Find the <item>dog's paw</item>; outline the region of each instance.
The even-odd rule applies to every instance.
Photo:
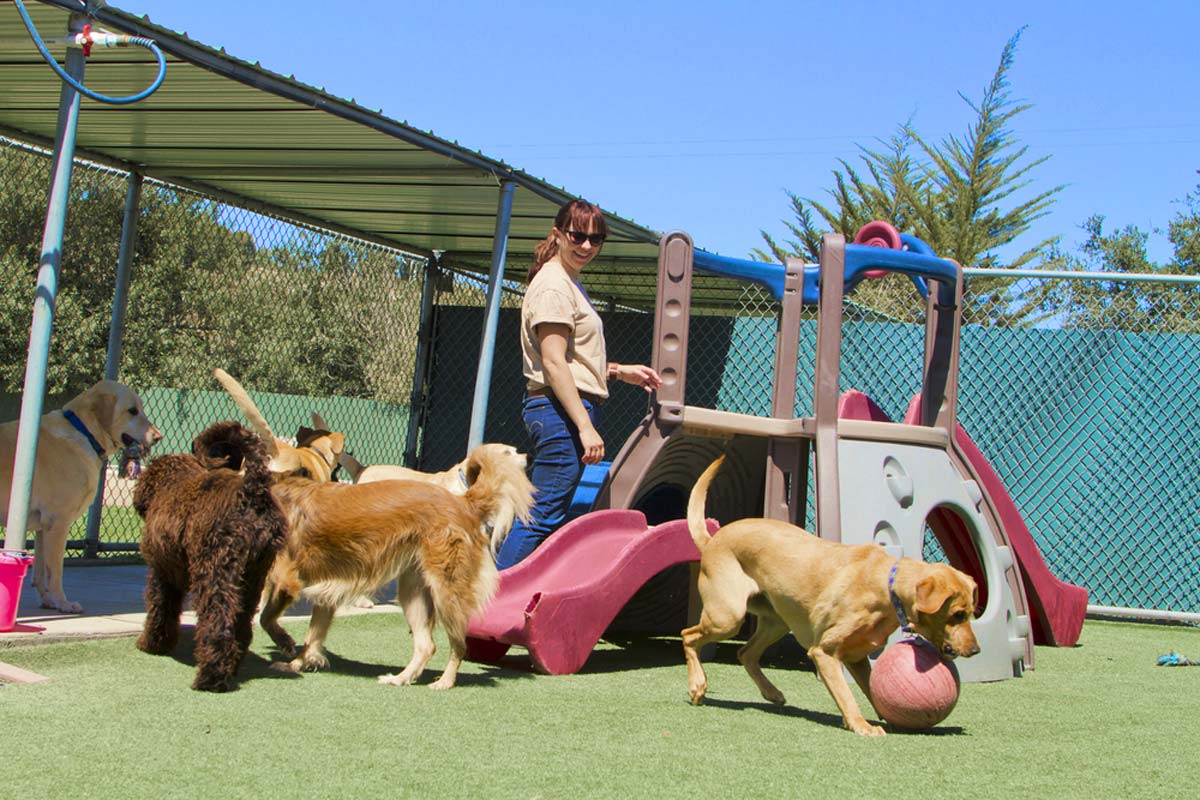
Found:
[[[354,608],[365,609],[370,609],[375,607],[375,603],[373,602],[372,598],[366,595],[361,595],[353,601],[352,605]]]
[[[784,705],[786,701],[784,694],[777,688],[773,686],[768,689],[763,689],[762,694],[763,698],[772,704],[780,706]]]
[[[212,676],[206,675],[202,676],[198,675],[192,685],[193,690],[219,693],[229,692],[233,687],[232,679],[227,676]]]
[[[382,685],[401,686],[410,685],[412,682],[412,676],[403,672],[399,674],[390,674],[379,676],[378,683]]]
[[[287,661],[283,661],[281,662],[271,662],[269,667],[272,671],[289,673],[290,674],[296,674],[297,670],[293,668],[292,663]]]
[[[428,688],[437,691],[443,691],[451,688],[455,686],[455,679],[447,679],[446,677],[442,677],[430,684]]]
[[[868,737],[880,737],[886,735],[886,731],[881,727],[863,721],[862,723],[854,726],[848,726],[852,731],[858,735]]]
[[[290,663],[294,671],[299,672],[314,672],[323,670],[328,668],[329,662],[323,653],[317,652],[306,652],[301,656],[293,659]]]
[[[174,648],[174,643],[156,639],[152,640],[142,636],[136,642],[136,647],[143,652],[153,655],[163,655],[169,653]]]
[[[43,596],[41,600],[41,607],[47,609],[52,609],[63,613],[76,614],[83,613],[84,609],[79,603],[67,600],[64,596],[55,597],[53,596]]]

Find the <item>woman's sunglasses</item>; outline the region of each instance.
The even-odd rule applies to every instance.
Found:
[[[587,240],[594,247],[599,247],[605,240],[605,235],[601,233],[594,233],[588,234],[580,231],[572,230],[563,231],[573,245],[580,246]]]

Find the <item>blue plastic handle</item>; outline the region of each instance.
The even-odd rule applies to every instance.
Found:
[[[709,253],[701,250],[694,250],[693,255],[693,266],[715,274],[757,283],[767,289],[776,300],[782,300],[786,270],[782,263],[762,262],[731,258]]]
[[[878,269],[901,273],[910,278],[923,298],[928,296],[927,279],[936,280],[943,289],[940,293],[942,302],[952,302],[952,288],[957,277],[957,269],[953,263],[937,257],[929,246],[915,236],[902,233],[901,238],[906,250],[896,250],[865,245],[846,244],[845,249],[845,265],[844,280],[847,287],[852,287],[866,277],[866,272]],[[693,264],[696,268],[727,277],[754,282],[766,288],[776,300],[782,300],[786,270],[782,264],[752,261],[716,255],[696,249],[693,253]],[[806,265],[803,276],[802,299],[805,305],[816,305],[819,301],[819,265]]]

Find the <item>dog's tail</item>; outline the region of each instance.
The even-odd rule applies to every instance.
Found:
[[[698,549],[702,551],[710,538],[705,520],[705,507],[708,488],[726,458],[723,454],[715,460],[698,478],[690,494],[687,509],[687,518],[689,531]]]
[[[338,454],[338,463],[346,472],[353,483],[357,483],[360,476],[367,466],[358,461],[351,453],[344,451]]]
[[[265,419],[239,382],[222,369],[218,367],[213,369],[213,375],[231,396],[235,404],[266,445],[268,453],[273,456],[278,454],[274,435]]]

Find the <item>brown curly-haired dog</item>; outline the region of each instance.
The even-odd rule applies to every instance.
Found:
[[[271,493],[272,477],[266,445],[251,430],[233,421],[212,424],[193,441],[193,453],[163,456],[152,461],[138,478],[133,505],[145,522],[140,550],[149,567],[145,596],[147,615],[137,647],[150,654],[168,654],[177,642],[184,597],[191,590],[196,614],[195,643],[196,675],[192,689],[220,692],[228,691],[252,639],[252,621],[268,570],[286,538],[287,522]]]

